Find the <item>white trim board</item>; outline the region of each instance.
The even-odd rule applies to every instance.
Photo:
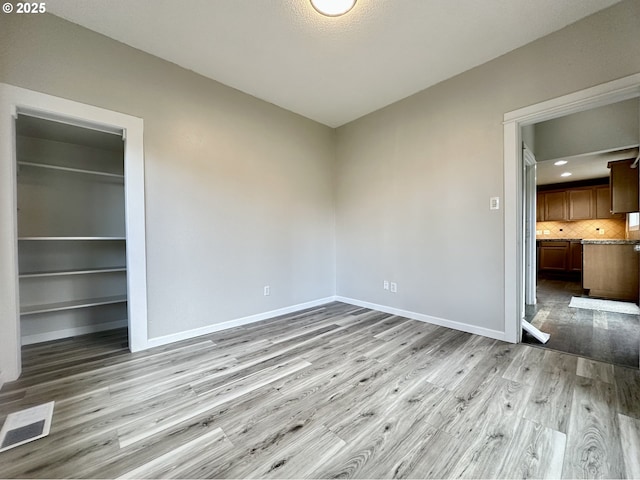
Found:
[[[143,119],[136,117],[14,86],[0,83],[0,226],[0,283],[0,358],[5,382],[18,379],[21,370],[17,243],[15,129],[15,118],[18,112],[41,115],[96,129],[122,131],[126,139],[125,146],[125,221],[127,236],[127,254],[129,345],[132,352],[147,348],[147,304],[145,218]]]
[[[377,304],[346,297],[336,296],[335,301],[341,302],[403,317],[456,330],[500,340],[505,340],[505,336],[504,332],[494,330],[458,322],[437,317],[387,306]]]
[[[505,340],[516,343],[521,341],[521,321],[524,316],[524,283],[525,267],[524,246],[523,171],[521,127],[614,103],[634,98],[640,97],[640,73],[638,73],[553,99],[512,111],[504,114],[504,150],[504,251],[504,312]]]
[[[335,296],[331,296],[295,305],[257,314],[197,328],[159,337],[149,339],[147,343],[147,348],[151,348],[189,339],[227,329],[274,318],[280,316],[327,304],[336,300]]]
[[[97,324],[52,331],[39,334],[29,335],[23,336],[21,340],[23,346],[43,342],[76,336],[121,328],[128,326],[128,319],[123,320],[108,322]]]

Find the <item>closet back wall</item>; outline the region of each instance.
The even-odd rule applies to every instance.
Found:
[[[332,180],[335,153],[333,130],[49,14],[28,16],[0,15],[0,81],[143,118],[144,124],[149,338],[164,336],[328,297],[335,292],[334,215]],[[271,296],[263,296],[263,285],[271,285]]]

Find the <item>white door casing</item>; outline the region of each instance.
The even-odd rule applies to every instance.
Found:
[[[6,84],[0,85],[0,332],[0,383],[17,379],[21,371],[21,356],[17,245],[16,163],[15,150],[15,119],[18,113],[26,113],[44,118],[107,131],[122,131],[125,138],[124,168],[125,172],[125,221],[127,244],[126,249],[129,339],[129,347],[132,352],[148,348],[145,216],[143,119]]]

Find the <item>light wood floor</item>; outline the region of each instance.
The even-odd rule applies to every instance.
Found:
[[[12,411],[56,399],[52,430],[48,437],[0,454],[0,477],[174,478],[459,478],[640,478],[640,372],[549,350],[511,344],[334,302],[326,306],[136,354],[127,353],[123,331],[25,347],[23,377],[0,390],[0,421]]]

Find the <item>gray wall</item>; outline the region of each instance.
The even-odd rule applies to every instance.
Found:
[[[627,1],[358,120],[338,129],[337,212],[337,295],[500,331],[504,330],[503,211],[489,211],[489,197],[503,195],[503,113],[628,75],[640,72],[640,1]],[[398,283],[398,293],[392,294],[382,289],[384,278]]]
[[[638,144],[639,119],[640,104],[637,98],[539,123],[535,125],[535,147],[536,159],[540,161],[613,149]]]
[[[335,294],[334,206],[332,169],[335,158],[335,132],[331,129],[291,113],[48,14],[44,15],[0,15],[0,81],[144,118],[145,151],[149,334],[153,338],[323,298]],[[263,297],[263,285],[271,285],[271,296]]]

